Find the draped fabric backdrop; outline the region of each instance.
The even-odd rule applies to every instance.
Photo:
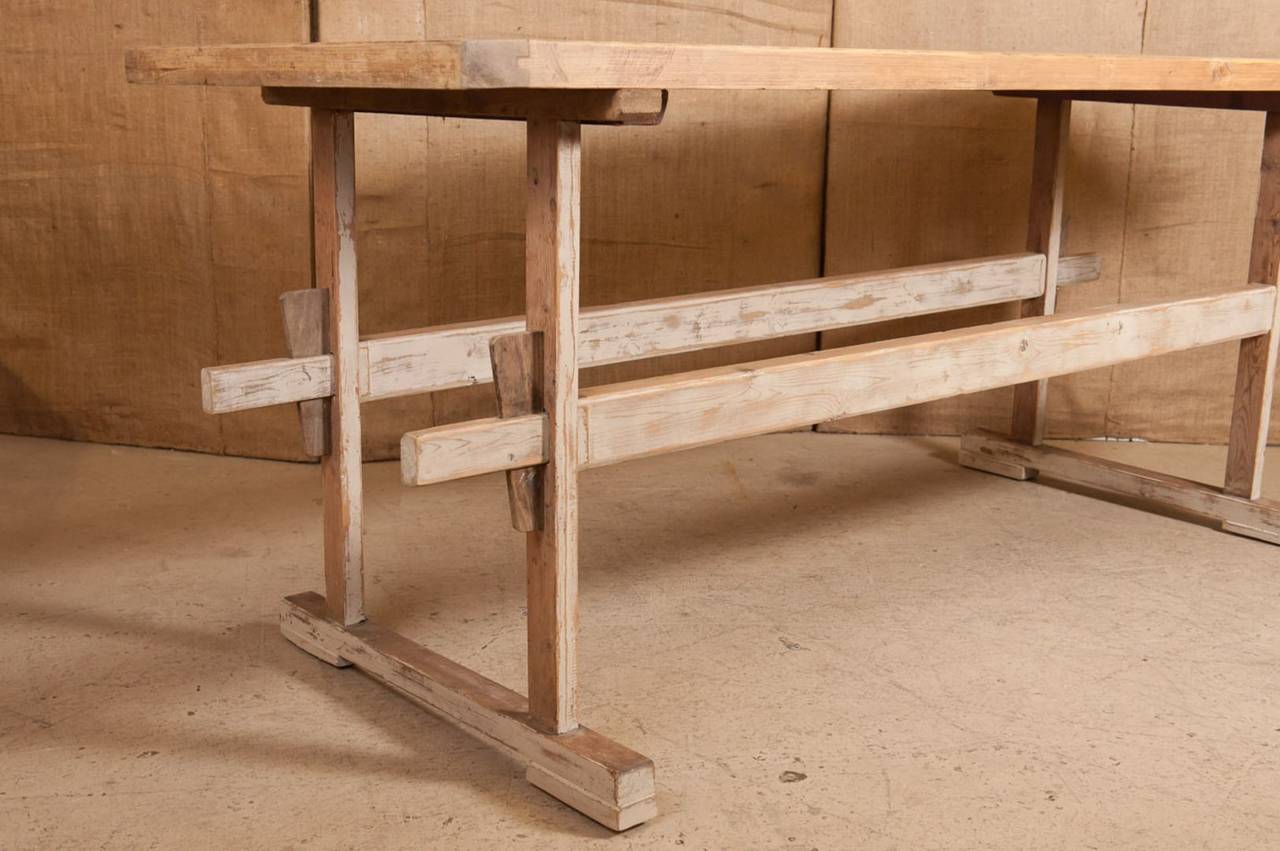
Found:
[[[306,0],[83,4],[0,0],[0,362],[0,431],[288,459],[301,458],[295,413],[289,407],[210,417],[200,410],[200,367],[285,355],[276,295],[309,285],[306,135],[303,111],[262,105],[256,90],[127,86],[122,51],[132,45],[306,41],[312,16]],[[661,127],[585,129],[583,303],[588,305],[1023,250],[1033,105],[983,94],[769,92],[675,93]],[[1276,56],[1280,22],[1259,0],[830,0],[666,2],[662,0],[535,0],[518,4],[471,0],[316,0],[320,38],[332,41],[513,36],[784,45]],[[1069,167],[1066,252],[1102,254],[1103,278],[1065,290],[1061,309],[1225,289],[1245,278],[1261,129],[1260,115],[1083,104],[1076,109]],[[523,138],[520,124],[362,115],[357,120],[362,333],[517,314],[523,307]],[[1229,415],[1235,347],[1225,345],[1053,381],[1050,434],[1222,443]],[[1014,315],[1005,306],[590,370],[588,384],[778,355]],[[493,413],[491,387],[376,402],[365,408],[368,458],[394,457],[403,430]],[[832,424],[823,429],[936,434],[1007,423],[1010,393],[1003,390]]]

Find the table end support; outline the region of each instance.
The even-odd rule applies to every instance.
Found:
[[[282,635],[302,650],[330,664],[341,667],[351,666],[524,765],[528,782],[615,832],[625,830],[654,817],[657,813],[654,765],[650,759],[582,725],[563,735],[544,732],[534,725],[527,698],[397,633],[369,621],[346,627],[332,620],[325,599],[314,592],[285,597],[280,617]]]
[[[1029,445],[985,431],[975,431],[963,436],[961,446],[961,462],[966,466],[1015,478],[1014,471],[1023,470],[1035,478],[1046,477],[1090,490],[1137,500],[1176,512],[1206,518],[1224,531],[1280,546],[1280,501],[1252,499],[1228,493],[1222,488],[1057,447]]]

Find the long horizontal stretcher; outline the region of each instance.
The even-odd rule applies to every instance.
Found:
[[[1039,297],[1044,291],[1044,255],[1027,254],[927,265],[866,274],[832,276],[790,283],[725,290],[676,298],[648,300],[583,310],[580,319],[579,366],[597,366],[714,347]],[[364,338],[359,345],[359,395],[363,402],[492,382],[489,342],[493,337],[525,330],[523,316],[498,320],[465,323]],[[333,394],[332,354],[285,358],[204,368],[201,377],[204,411],[219,414],[327,397]],[[1056,279],[1059,286],[1095,280],[1099,274],[1096,254],[1062,258]]]
[[[1274,321],[1276,294],[1273,287],[1253,287],[1216,295],[1149,304],[1099,308],[1078,314],[1036,317],[584,389],[579,397],[579,467],[588,468],[1073,373],[1264,334]],[[546,415],[532,414],[520,417],[483,419],[408,432],[400,444],[403,483],[422,485],[547,462]]]
[[[577,700],[577,476],[580,469],[1004,386],[1014,387],[1009,437],[979,432],[962,438],[960,463],[1017,480],[1055,479],[1205,517],[1236,534],[1280,545],[1280,503],[1261,498],[1261,480],[1280,342],[1280,60],[633,44],[504,39],[362,44],[252,45],[150,48],[127,53],[127,73],[134,82],[259,86],[266,104],[309,108],[315,286],[282,295],[288,358],[211,367],[202,372],[203,405],[211,414],[296,403],[306,452],[322,460],[325,595],[298,594],[284,600],[281,634],[308,653],[339,668],[353,666],[524,764],[530,782],[612,830],[624,830],[656,815],[656,777],[651,760],[579,724]],[[667,114],[669,88],[976,90],[1037,99],[1025,253],[579,309],[582,124],[653,127]],[[1233,291],[1153,303],[1115,305],[1072,314],[1057,313],[1057,289],[1099,277],[1095,255],[1062,256],[1063,192],[1073,99],[1266,112],[1250,270]],[[359,338],[355,225],[355,122],[357,111],[525,122],[527,139],[525,316]],[[407,432],[402,440],[402,478],[414,486],[504,470],[513,527],[526,533],[528,697],[376,624],[365,617],[360,405],[365,401],[492,382],[498,416]],[[1043,445],[1049,378],[1230,341],[1238,341],[1238,365],[1225,475],[1220,488]],[[1018,304],[1020,319],[579,390],[580,368],[1006,302]]]

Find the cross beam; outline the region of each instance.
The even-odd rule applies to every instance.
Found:
[[[1274,320],[1276,289],[1270,286],[1256,286],[1216,295],[1149,304],[1099,308],[1072,315],[1043,316],[598,387],[583,391],[579,409],[583,427],[580,456],[585,468],[1042,379],[1253,336],[1267,331]],[[406,433],[401,442],[402,481],[413,486],[540,463],[543,456],[543,419],[537,414],[507,419],[476,420]]]
[[[377,624],[368,622],[343,629],[327,617],[325,599],[311,592],[286,598],[279,618],[283,635],[303,650],[338,667],[354,666],[364,673],[460,726],[463,730],[526,764],[528,781],[613,830],[624,830],[656,814],[654,764],[646,757],[582,726],[565,735],[547,734],[532,725],[528,702],[523,696]]]
[[[594,366],[959,309],[1035,298],[1043,293],[1043,259],[1033,254],[1021,254],[725,290],[689,296],[632,302],[581,311],[579,366]],[[488,343],[492,337],[525,331],[523,316],[377,335],[359,342],[360,398],[364,401],[489,383],[492,378]],[[332,357],[322,356],[274,359],[205,368],[201,374],[204,411],[214,415],[332,396]],[[1096,280],[1101,272],[1097,255],[1085,254],[1061,259],[1056,279],[1059,286]]]

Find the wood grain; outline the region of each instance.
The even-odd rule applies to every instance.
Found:
[[[328,354],[328,306],[329,290],[320,288],[288,291],[280,296],[286,341],[292,359]],[[330,425],[328,417],[328,404],[325,399],[317,398],[298,402],[299,419],[304,453],[312,457],[321,457],[330,451]]]
[[[1274,293],[1252,289],[1219,295],[1147,305],[1103,308],[1065,317],[1039,317],[780,359],[613,386],[603,393],[594,388],[584,393],[584,416],[588,424],[584,467],[763,433],[1050,377],[1250,336],[1269,324],[1275,303]]]
[[[333,396],[329,399],[330,451],[320,460],[324,503],[324,554],[326,597],[333,619],[346,626],[363,620],[363,508],[362,493],[360,405],[357,380],[359,359],[358,302],[355,231],[354,121],[351,113],[311,110],[311,134],[314,228],[315,286],[329,291],[329,335]]]
[[[327,354],[305,358],[279,358],[213,367],[206,367],[200,371],[203,412],[209,414],[221,414],[324,398],[333,395],[332,357]]]
[[[523,696],[376,623],[365,623],[345,628],[327,618],[326,600],[311,592],[285,598],[280,621],[282,634],[302,649],[329,662],[348,663],[528,767],[528,781],[611,829],[619,832],[655,816],[656,812],[653,763],[649,759],[583,726],[563,735],[548,735],[531,726],[528,702]]]
[[[1271,327],[1266,334],[1241,341],[1238,355],[1234,402],[1230,430],[1224,489],[1226,493],[1253,499],[1261,495],[1264,456],[1267,443],[1280,344],[1280,306]],[[1260,180],[1249,270],[1249,281],[1273,288],[1280,283],[1280,112],[1269,112],[1266,119],[1261,161]]]
[[[477,475],[544,464],[548,458],[546,446],[547,416],[542,413],[512,418],[483,418],[408,432],[403,435],[400,446],[401,479],[405,484],[426,485]]]
[[[824,421],[1076,372],[1257,335],[1271,324],[1278,300],[1273,289],[1253,288],[1171,302],[1104,307],[1075,314],[1030,318],[595,388],[582,392],[581,419],[585,423],[579,462],[587,468]],[[468,442],[460,446],[450,425],[408,433],[402,443],[406,484],[442,480],[437,467],[459,477],[503,468],[501,459],[518,443],[527,452],[537,445],[531,433],[540,425],[535,417],[467,424]]]
[[[1062,240],[1064,187],[1070,130],[1071,101],[1047,98],[1038,100],[1028,225],[1027,249],[1045,256],[1045,284],[1039,297],[1022,302],[1021,313],[1023,317],[1054,314],[1057,301],[1057,268]],[[1016,439],[1035,446],[1043,440],[1046,424],[1048,381],[1043,379],[1036,382],[1019,385],[1014,388],[1011,434]]]
[[[541,525],[527,534],[528,613],[528,670],[530,713],[535,727],[561,734],[577,727],[578,531],[577,476],[579,461],[578,355],[579,263],[581,215],[581,126],[575,123],[535,118],[527,123],[526,320],[528,330],[542,336],[541,370],[536,382],[540,409],[546,414],[546,465],[541,475]]]
[[[464,88],[460,74],[462,43],[434,41],[390,42],[255,44],[133,48],[125,52],[126,78],[133,83],[248,86],[443,89]]]
[[[127,78],[137,83],[424,89],[677,89],[1024,90],[1247,91],[1280,92],[1280,62],[1267,59],[793,47],[501,39],[476,39],[459,41],[389,42],[142,48],[126,52]]]
[[[491,337],[490,344],[493,377],[500,418],[506,419],[541,412],[542,336],[541,332],[522,332]],[[541,480],[542,468],[536,466],[506,470],[506,478],[512,526],[518,531],[529,532],[542,528]]]
[[[579,366],[596,366],[905,317],[1031,298],[1043,290],[1042,261],[1035,255],[1024,254],[935,264],[881,272],[832,276],[787,284],[757,286],[586,309],[580,315]],[[364,401],[487,383],[493,378],[488,348],[491,337],[522,332],[523,317],[369,336],[361,342],[360,395]],[[218,414],[332,395],[331,366],[315,357],[293,362],[279,359],[206,368],[202,373],[205,412]],[[1058,286],[1095,280],[1100,271],[1096,255],[1077,255],[1059,263]]]

